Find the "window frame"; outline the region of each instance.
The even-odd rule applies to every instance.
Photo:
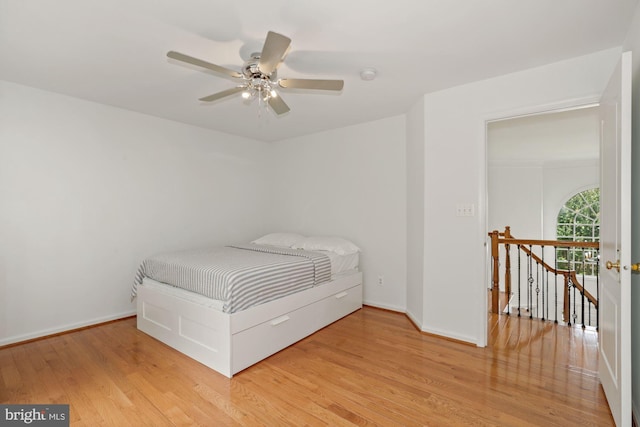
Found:
[[[575,192],[567,198],[560,208],[556,216],[556,240],[570,240],[586,242],[599,242],[600,212],[600,190],[598,186],[592,186]],[[591,277],[598,275],[598,257],[597,250],[586,248],[558,248],[556,252],[556,267],[561,270],[574,270],[578,274]],[[578,209],[571,207],[576,203],[572,203],[576,198],[580,198],[586,203]],[[597,189],[597,200],[589,202],[589,197],[584,195]],[[571,216],[572,222],[560,222],[562,216],[566,216],[567,211]],[[591,233],[583,233],[590,228]],[[570,233],[566,232],[570,229]]]

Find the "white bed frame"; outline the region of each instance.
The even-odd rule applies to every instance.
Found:
[[[224,375],[230,378],[237,373],[362,307],[362,272],[339,276],[330,282],[282,298],[231,314],[167,293],[155,287],[145,286],[144,281],[137,289],[137,328],[144,332]]]

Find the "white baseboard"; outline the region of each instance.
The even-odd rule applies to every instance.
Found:
[[[136,309],[128,311],[110,315],[70,324],[62,325],[52,328],[36,331],[29,333],[0,339],[0,346],[12,344],[30,340],[73,330],[106,322],[136,315]]]
[[[423,332],[451,339],[468,343],[479,346],[478,340],[474,337],[457,334],[452,332],[425,327],[412,313],[401,307],[391,306],[370,301],[363,301],[364,305],[380,308],[405,314],[414,324],[419,329]]]
[[[411,321],[418,329],[422,330],[422,322],[418,320],[418,319],[411,311],[407,310],[405,314],[407,315],[407,316]]]
[[[405,313],[406,311],[405,307],[400,307],[381,303],[368,300],[363,300],[363,304],[366,305],[374,307],[402,313]]]
[[[426,327],[424,326],[420,329],[424,332],[435,335],[441,336],[445,338],[448,338],[472,344],[479,346],[478,340],[474,337],[453,333],[449,331],[442,330]]]

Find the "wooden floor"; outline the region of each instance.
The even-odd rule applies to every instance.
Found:
[[[277,426],[288,425],[369,425],[392,426],[396,425],[555,426],[608,426],[614,424],[596,377],[595,332],[580,329],[556,328],[534,321],[497,315],[491,333],[496,345],[483,349],[422,334],[401,314],[366,307],[243,372],[230,380],[136,330],[135,319],[128,319],[60,336],[0,349],[0,403],[69,403],[72,426],[257,425]]]

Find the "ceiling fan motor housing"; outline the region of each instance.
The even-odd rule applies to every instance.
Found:
[[[242,69],[242,72],[245,78],[250,79],[260,78],[261,79],[275,79],[277,71],[275,70],[269,75],[264,74],[259,67],[260,57],[260,53],[253,53],[250,59],[245,62]]]

